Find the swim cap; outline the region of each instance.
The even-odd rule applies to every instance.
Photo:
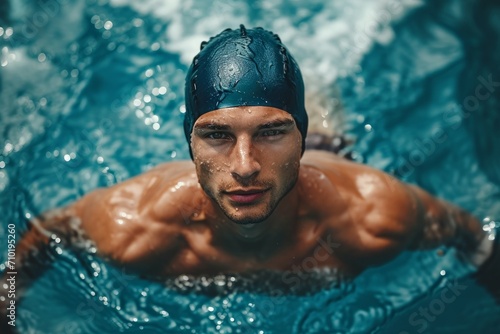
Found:
[[[210,38],[208,42],[202,42],[199,53],[195,56],[186,76],[185,94],[186,108],[184,123],[184,129],[187,140],[190,144],[192,130],[195,122],[201,115],[214,110],[231,107],[244,106],[266,106],[278,108],[287,112],[292,115],[302,136],[302,153],[304,150],[308,124],[308,118],[304,104],[304,85],[300,70],[297,64],[277,35],[261,28],[247,29],[241,25],[239,30],[226,29],[215,37]],[[190,145],[190,154],[193,159]]]

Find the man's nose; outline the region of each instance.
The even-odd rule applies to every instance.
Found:
[[[231,164],[231,172],[233,176],[242,179],[247,179],[251,178],[255,176],[260,172],[261,168],[260,164],[257,158],[258,153],[253,145],[251,138],[243,137],[238,138],[232,152],[230,166]]]

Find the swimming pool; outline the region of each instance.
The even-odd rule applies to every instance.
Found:
[[[356,159],[399,176],[465,208],[480,217],[500,218],[499,171],[500,141],[494,131],[500,120],[496,82],[500,80],[498,65],[498,27],[494,25],[495,12],[488,1],[478,3],[394,1],[290,1],[186,1],[76,0],[52,0],[36,2],[13,1],[2,11],[0,32],[1,50],[1,107],[0,203],[3,227],[15,224],[18,238],[26,228],[25,220],[48,209],[65,205],[95,188],[115,184],[163,162],[190,158],[182,131],[184,74],[201,41],[227,27],[262,26],[278,33],[300,63],[308,87],[334,106],[343,104],[344,133],[355,140],[353,147]],[[16,325],[20,333],[438,333],[497,333],[500,326],[500,307],[467,276],[471,269],[457,260],[452,250],[406,253],[383,267],[371,269],[352,281],[314,290],[312,294],[223,289],[232,281],[230,277],[217,278],[211,285],[221,286],[222,293],[185,292],[182,288],[192,283],[182,278],[166,285],[127,275],[96,257],[90,247],[88,253],[75,253],[53,244],[54,265],[34,283],[17,309]],[[7,246],[7,228],[1,230],[1,244]],[[478,84],[486,89],[477,94]]]

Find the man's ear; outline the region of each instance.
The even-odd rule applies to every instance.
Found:
[[[191,159],[194,161],[193,148],[193,139],[192,132],[189,139],[189,141],[188,146]]]

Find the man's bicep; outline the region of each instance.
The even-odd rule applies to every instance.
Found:
[[[16,245],[16,255],[20,266],[27,265],[33,255],[40,253],[43,248],[47,247],[52,243],[62,244],[66,243],[71,234],[76,224],[77,219],[71,206],[63,208],[52,209],[29,221],[27,230]]]
[[[41,215],[29,221],[27,231],[23,233],[19,240],[15,245],[14,256],[9,256],[6,265],[7,268],[18,273],[16,282],[17,298],[21,298],[25,289],[50,266],[54,258],[54,247],[64,243],[67,238],[71,223],[70,224],[71,217],[69,208],[62,208],[48,211]],[[5,270],[3,274],[0,278],[0,282],[4,282],[6,278],[6,273],[10,270]]]
[[[359,201],[355,201],[350,209],[350,215],[355,227],[350,242],[356,247],[358,257],[369,266],[381,264],[395,257],[412,243],[418,233],[418,228],[415,217],[417,211],[415,200],[404,184],[384,174],[377,172],[373,174],[371,186],[366,179],[366,187],[370,188],[370,193],[365,189],[366,195],[361,197]],[[363,195],[363,189],[359,192]]]
[[[391,176],[383,173],[378,173],[379,182],[373,193],[369,198],[373,205],[373,209],[368,211],[369,213],[367,221],[366,228],[371,229],[371,233],[382,238],[393,239],[401,243],[407,244],[414,236],[418,231],[418,226],[417,222],[422,214],[420,204],[408,187],[403,183]]]
[[[431,249],[443,245],[447,245],[454,239],[456,232],[456,226],[453,220],[450,219],[449,212],[445,205],[438,199],[432,196],[424,190],[417,186],[408,184],[407,186],[413,197],[416,204],[416,208],[414,217],[417,228],[417,234],[409,248],[414,249]]]
[[[475,250],[479,242],[484,236],[480,222],[473,216],[464,210],[452,204],[438,198],[432,196],[422,189],[416,186],[410,185],[409,186],[420,206],[420,212],[417,223],[420,227],[421,236],[415,240],[413,248],[434,248],[442,245],[453,246],[466,251]]]
[[[364,199],[363,210],[364,216],[358,215],[357,221],[362,222],[357,228],[358,244],[367,255],[367,263],[373,264],[382,263],[391,259],[405,249],[426,249],[435,248],[440,245],[450,243],[455,238],[455,226],[448,216],[449,214],[447,207],[440,201],[419,188],[404,183],[389,176],[379,174],[381,182],[372,195]]]

